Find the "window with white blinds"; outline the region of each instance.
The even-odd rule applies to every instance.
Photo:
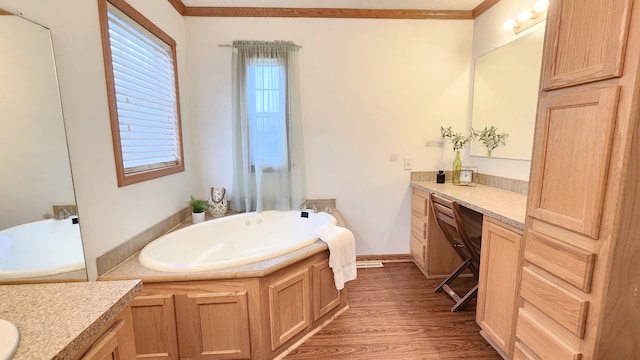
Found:
[[[175,42],[144,17],[141,21],[133,18],[127,11],[130,7],[123,1],[108,1],[106,8],[106,14],[108,29],[108,47],[110,66],[113,81],[110,89],[112,128],[118,172],[119,186],[130,184],[183,170],[181,136],[175,62]],[[135,16],[141,16],[137,11],[133,10]],[[158,36],[153,30],[161,31]]]

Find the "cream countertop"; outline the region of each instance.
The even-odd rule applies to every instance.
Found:
[[[32,360],[69,359],[79,356],[78,352],[86,346],[99,331],[125,308],[142,288],[142,283],[137,279],[127,281],[58,283],[50,284],[0,285],[0,319],[5,319],[16,325],[20,334],[20,342],[12,360]]]
[[[450,183],[439,184],[434,182],[426,181],[412,181],[411,186],[421,190],[434,193],[447,199],[457,201],[460,205],[520,229],[524,229],[524,224],[526,216],[527,196],[523,194],[517,193],[483,185],[469,186],[457,186]]]

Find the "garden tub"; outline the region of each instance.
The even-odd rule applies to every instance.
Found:
[[[252,212],[224,217],[189,226],[167,234],[147,244],[140,253],[139,260],[142,265],[153,270],[169,272],[195,272],[222,269],[252,263],[277,257],[309,245],[319,240],[315,232],[322,227],[336,224],[336,219],[328,213],[314,213],[310,211],[265,211],[260,213]]]
[[[16,226],[0,231],[0,281],[12,280],[59,274],[84,269],[85,265],[80,230],[75,216],[63,220],[47,219]]]

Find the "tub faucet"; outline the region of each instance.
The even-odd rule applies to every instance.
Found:
[[[301,205],[300,203],[299,209],[304,210],[304,209],[308,209],[308,206],[312,206],[311,207],[314,213],[318,213],[318,208],[316,204],[314,202],[307,200],[308,201],[304,201]]]
[[[61,208],[58,212],[58,219],[61,220],[66,219],[74,214],[73,213],[73,212],[68,209],[64,208]]]

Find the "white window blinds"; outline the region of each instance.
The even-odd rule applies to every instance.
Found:
[[[107,11],[110,43],[116,98],[116,102],[122,157],[125,174],[132,174],[176,165],[180,162],[180,140],[173,56],[169,46],[109,4]]]

